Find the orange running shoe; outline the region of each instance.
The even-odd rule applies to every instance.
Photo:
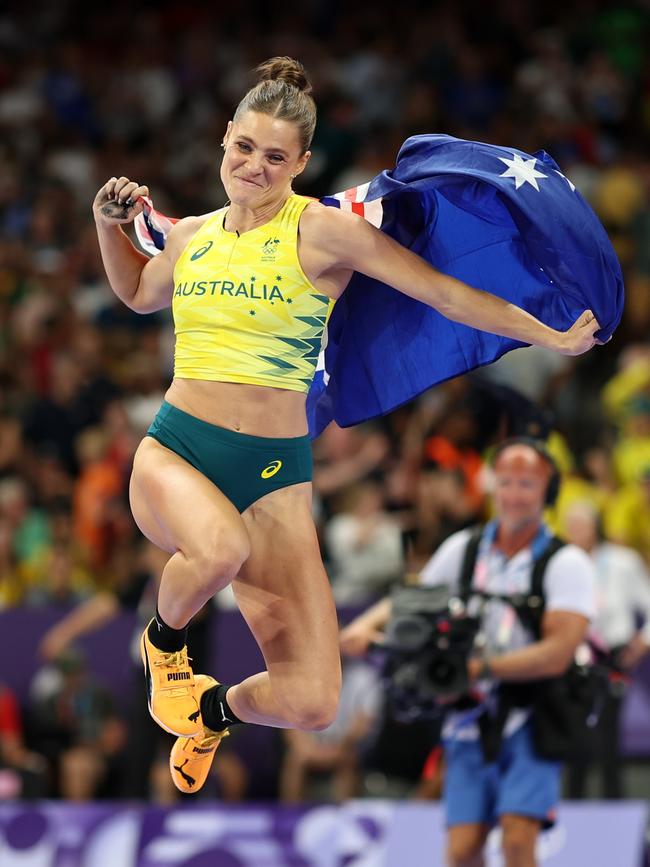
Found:
[[[195,692],[194,676],[190,666],[186,647],[176,652],[164,652],[155,647],[149,639],[147,626],[141,637],[141,654],[144,667],[147,687],[149,712],[154,720],[164,729],[170,733],[179,736],[191,737],[202,733],[199,704]]]
[[[179,737],[173,745],[170,756],[170,770],[173,782],[180,791],[187,794],[199,791],[205,783],[216,751],[222,740],[230,734],[227,728],[220,732],[215,732],[203,727],[200,734],[190,738]],[[196,689],[196,697],[200,706],[200,697],[208,689],[219,684],[216,680],[209,676],[198,674],[195,679]]]

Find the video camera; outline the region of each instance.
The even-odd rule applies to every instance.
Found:
[[[449,696],[463,696],[469,689],[467,662],[479,630],[479,618],[469,616],[462,600],[451,595],[447,584],[433,587],[407,586],[394,590],[392,596],[392,613],[382,642],[373,646],[383,661],[382,673],[391,707],[396,717],[409,720],[439,717],[447,706],[439,700]]]

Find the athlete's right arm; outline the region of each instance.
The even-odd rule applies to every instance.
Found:
[[[173,276],[174,260],[170,251],[175,248],[171,232],[164,251],[152,258],[137,250],[120,225],[131,222],[144,208],[140,197],[148,195],[148,188],[124,177],[109,179],[98,192],[93,203],[93,210],[102,259],[110,285],[115,294],[129,307],[139,313],[150,313],[170,306],[173,292]],[[127,207],[126,201],[133,203]]]

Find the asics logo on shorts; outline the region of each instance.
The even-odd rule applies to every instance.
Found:
[[[275,460],[270,462],[268,466],[263,469],[260,475],[262,479],[267,479],[273,476],[281,469],[282,465],[282,460]]]
[[[190,258],[191,261],[194,261],[200,258],[204,255],[210,250],[213,245],[213,241],[209,241],[208,243],[201,247],[192,254]]]

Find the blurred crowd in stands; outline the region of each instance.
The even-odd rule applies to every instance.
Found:
[[[650,116],[650,9],[643,3],[573,2],[417,2],[358,4],[307,0],[302,4],[190,4],[181,2],[88,4],[66,0],[37,3],[7,3],[0,9],[0,610],[18,606],[83,606],[89,629],[124,605],[140,606],[162,565],[132,523],[127,496],[131,458],[171,379],[174,330],[168,313],[138,317],[112,296],[101,265],[90,208],[94,193],[109,176],[123,174],[149,185],[157,208],[171,215],[205,213],[225,203],[218,176],[222,130],[249,82],[248,71],[266,57],[285,53],[302,59],[312,78],[320,116],[312,156],[297,192],[318,196],[348,188],[393,165],[400,143],[412,133],[439,132],[550,153],[599,213],[621,259],[628,291],[624,320],[611,342],[576,360],[535,349],[517,350],[489,368],[444,384],[387,417],[349,430],[330,426],[315,444],[315,511],[327,566],[338,605],[360,607],[421,566],[447,535],[489,515],[489,449],[506,435],[526,433],[547,439],[563,473],[562,493],[550,520],[557,530],[571,534],[576,503],[595,520],[599,537],[628,547],[640,595],[650,586]],[[36,649],[45,665],[30,688],[29,706],[20,708],[9,690],[0,691],[0,798],[19,791],[81,799],[122,793],[125,727],[107,691],[91,679],[68,637],[54,634]],[[353,675],[337,731],[320,737],[288,735],[280,794],[289,801],[304,797],[309,772],[337,771],[335,794],[347,798],[358,786],[358,747],[379,712],[370,687]],[[246,796],[246,783],[234,751],[224,750],[222,792],[234,799]],[[152,779],[145,794],[163,801],[172,797],[166,783]],[[648,648],[639,637],[630,665]],[[5,774],[17,769],[20,783]]]

